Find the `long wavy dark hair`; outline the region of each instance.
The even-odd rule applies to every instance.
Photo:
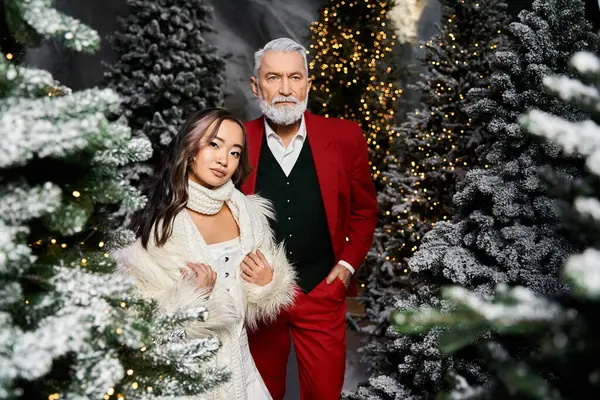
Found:
[[[186,121],[171,142],[162,157],[155,181],[150,185],[147,195],[148,201],[145,207],[134,215],[130,227],[141,240],[142,245],[146,249],[152,233],[158,247],[163,246],[171,235],[175,216],[185,208],[189,198],[188,187],[188,173],[194,158],[200,149],[202,140],[206,135],[207,139],[204,143],[208,143],[215,138],[223,121],[227,120],[235,122],[242,129],[243,135],[243,146],[238,167],[232,177],[233,183],[237,186],[243,182],[251,171],[247,151],[247,136],[242,122],[227,110],[219,108],[211,108],[192,114]]]

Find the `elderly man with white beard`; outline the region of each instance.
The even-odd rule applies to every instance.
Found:
[[[302,400],[339,400],[343,386],[346,350],[345,323],[346,295],[356,295],[355,273],[362,263],[371,244],[378,213],[376,195],[370,172],[367,144],[359,126],[354,122],[314,115],[306,111],[308,95],[311,87],[305,48],[287,37],[270,41],[255,53],[254,74],[251,78],[251,87],[260,104],[262,116],[246,123],[249,160],[254,170],[242,186],[242,191],[247,194],[258,193],[272,202],[277,219],[270,221],[277,241],[285,243],[288,258],[296,268],[298,275],[298,288],[295,304],[273,320],[264,321],[249,337],[252,356],[274,400],[282,400],[285,394],[286,368],[292,339],[297,355]]]

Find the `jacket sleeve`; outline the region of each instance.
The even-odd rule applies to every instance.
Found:
[[[186,322],[185,327],[188,338],[192,339],[216,336],[220,333],[232,328],[239,318],[232,298],[224,289],[216,287],[210,293],[197,287],[194,283],[185,278],[178,273],[177,264],[186,269],[184,259],[175,253],[164,248],[157,249],[149,245],[148,250],[143,248],[139,240],[127,248],[121,249],[113,253],[113,257],[117,262],[117,273],[135,279],[135,289],[145,298],[157,300],[162,312],[170,313],[189,308],[204,307],[209,314],[205,321],[197,320]],[[174,280],[164,271],[176,271],[178,277]]]
[[[243,281],[246,294],[247,305],[246,310],[246,324],[250,330],[255,330],[260,322],[268,323],[274,321],[281,311],[292,306],[296,296],[296,272],[287,259],[284,243],[276,244],[268,222],[268,218],[274,218],[274,213],[268,200],[255,195],[250,195],[249,200],[257,209],[267,233],[264,242],[259,248],[269,263],[273,271],[273,277],[271,282],[264,286],[260,286]]]
[[[355,129],[348,133],[348,153],[350,162],[348,171],[350,175],[350,218],[348,224],[347,237],[340,258],[351,265],[356,271],[361,266],[369,249],[372,244],[374,231],[376,226],[379,211],[375,188],[371,176],[368,157],[368,147],[360,128],[356,125]]]

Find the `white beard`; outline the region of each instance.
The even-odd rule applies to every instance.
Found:
[[[288,126],[298,122],[302,117],[307,108],[308,97],[302,102],[297,98],[293,96],[278,96],[273,99],[271,104],[266,102],[259,90],[259,102],[261,111],[266,118],[278,125]],[[292,102],[296,104],[277,107],[276,104],[280,102]]]

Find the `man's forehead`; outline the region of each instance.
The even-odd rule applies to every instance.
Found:
[[[285,71],[289,72],[298,70],[300,72],[304,72],[304,58],[297,52],[265,51],[261,64],[261,69],[272,71]]]

